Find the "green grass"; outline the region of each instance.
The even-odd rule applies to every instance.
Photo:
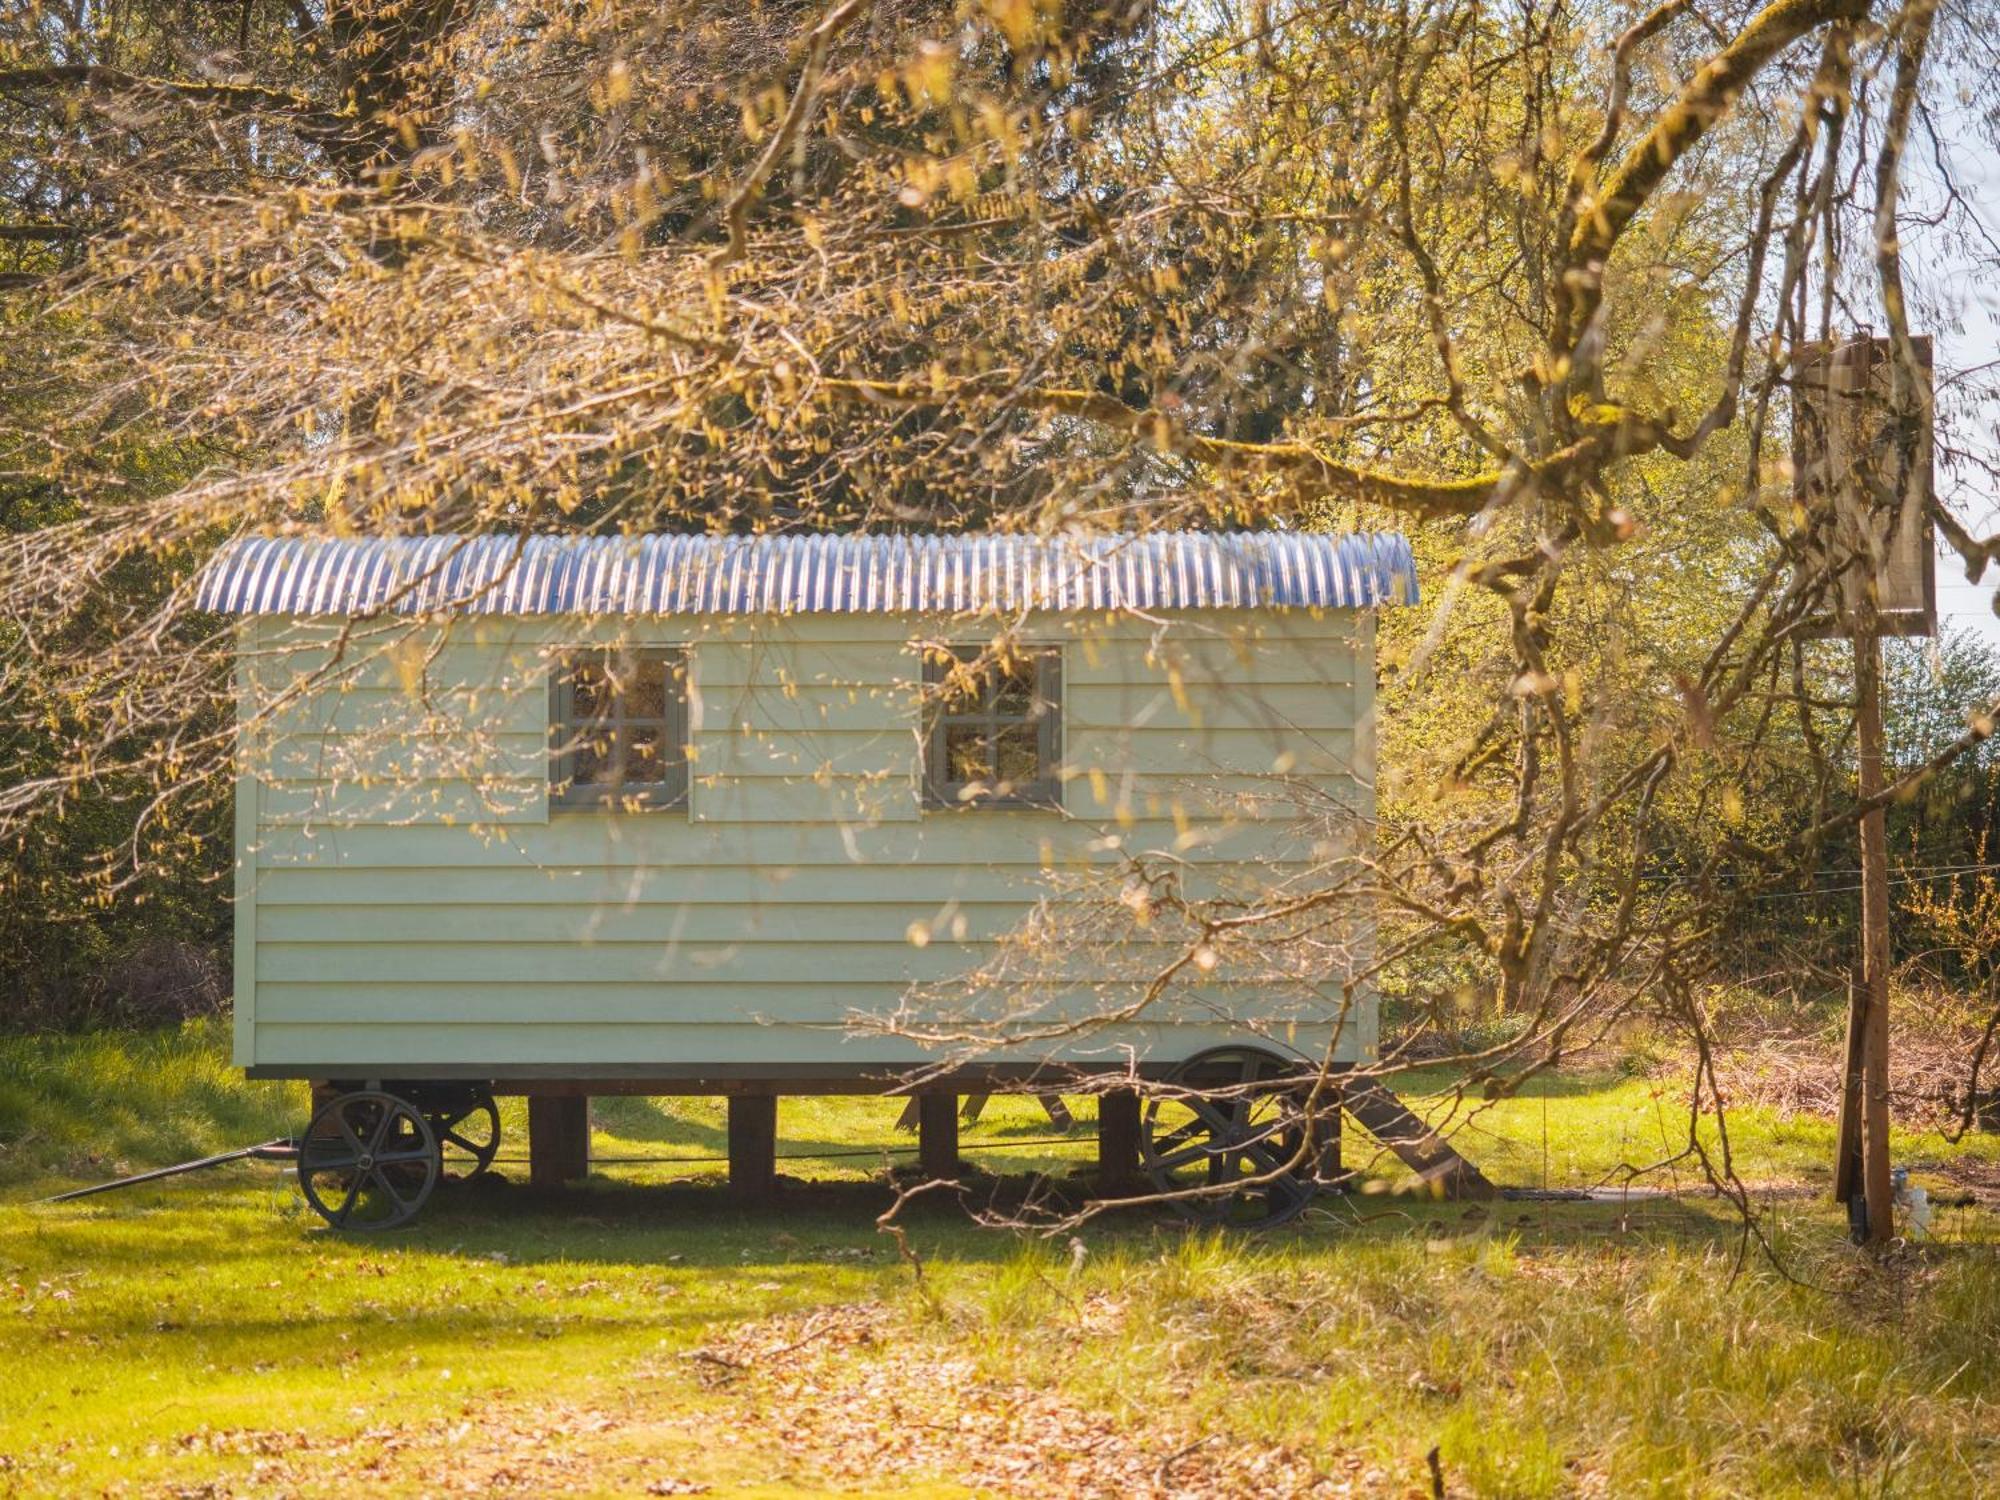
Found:
[[[302,1086],[248,1083],[229,1064],[227,1028],[219,1022],[198,1022],[170,1031],[63,1036],[0,1037],[0,1187],[51,1180],[75,1184],[211,1153],[297,1131],[305,1097]]]
[[[710,1484],[718,1494],[963,1493],[955,1474],[914,1461],[856,1474],[769,1436],[786,1400],[837,1400],[894,1367],[946,1369],[908,1420],[944,1430],[977,1390],[1028,1387],[1113,1413],[1125,1429],[1282,1447],[1422,1492],[1425,1451],[1437,1445],[1453,1492],[1489,1495],[1874,1493],[1964,1495],[2000,1489],[2000,1265],[1990,1210],[1948,1212],[1939,1241],[1878,1263],[1849,1248],[1819,1194],[1772,1192],[1763,1216],[1783,1271],[1744,1247],[1737,1221],[1707,1198],[1606,1205],[1433,1203],[1384,1191],[1331,1200],[1309,1223],[1253,1241],[1190,1235],[1150,1213],[1091,1222],[1072,1245],[978,1229],[942,1202],[912,1205],[909,1240],[926,1264],[924,1293],[871,1220],[888,1202],[876,1155],[786,1163],[810,1182],[770,1212],[737,1210],[704,1177],[714,1164],[632,1166],[564,1195],[499,1184],[445,1191],[418,1229],[369,1240],[324,1233],[273,1166],[248,1166],[62,1206],[31,1201],[60,1186],[297,1129],[301,1091],[241,1082],[216,1027],[162,1035],[0,1041],[0,1492],[59,1494],[213,1484],[237,1493],[398,1493],[456,1483],[537,1489],[524,1463],[574,1461],[566,1478],[601,1493],[642,1493],[650,1476]],[[1685,1126],[1678,1099],[1643,1079],[1563,1075],[1480,1116],[1465,1142],[1498,1180],[1571,1185],[1659,1155]],[[859,1304],[875,1307],[886,1337],[826,1351],[813,1397],[772,1376],[716,1383],[693,1353],[746,1323]],[[723,1116],[713,1101],[615,1100],[597,1112],[601,1155],[718,1156]],[[1821,1182],[1830,1127],[1742,1111],[1730,1117],[1743,1175],[1766,1185]],[[785,1151],[906,1147],[883,1100],[786,1100],[780,1120]],[[1058,1174],[1090,1158],[1089,1135],[1002,1152],[990,1147],[1054,1134],[1033,1100],[996,1100],[966,1144],[975,1161]],[[1953,1153],[1935,1137],[1904,1137],[1904,1156],[1941,1165]]]
[[[1454,1099],[1452,1076],[1440,1070],[1418,1070],[1391,1081],[1398,1092],[1430,1117],[1454,1122],[1453,1141],[1496,1182],[1527,1187],[1591,1186],[1626,1181],[1625,1169],[1672,1162],[1642,1180],[1651,1187],[1686,1188],[1703,1182],[1702,1165],[1692,1158],[1670,1161],[1685,1152],[1690,1132],[1686,1080],[1665,1081],[1612,1069],[1573,1070],[1539,1079],[1519,1096],[1491,1102]],[[1732,1107],[1726,1117],[1729,1153],[1738,1177],[1748,1184],[1830,1187],[1835,1133],[1833,1120],[1813,1115],[1781,1116],[1767,1108]],[[1955,1146],[1934,1131],[1895,1126],[1891,1134],[1892,1156],[1920,1181],[1948,1161],[2000,1162],[2000,1134],[1971,1135]],[[1721,1130],[1711,1112],[1702,1117],[1699,1139],[1718,1168],[1723,1159]]]

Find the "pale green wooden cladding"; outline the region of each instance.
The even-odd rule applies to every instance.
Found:
[[[1375,1046],[1373,995],[1343,985],[1367,951],[1366,913],[1349,912],[1305,949],[1312,971],[1280,985],[1236,962],[1192,966],[1133,1020],[1053,1038],[1055,1026],[1127,1005],[1182,950],[1180,930],[1077,887],[1144,851],[1199,891],[1258,891],[1368,848],[1373,805],[1373,623],[1367,611],[1291,609],[1027,616],[1010,638],[1060,647],[1060,808],[940,810],[923,805],[921,641],[982,643],[995,622],[858,614],[663,618],[491,617],[363,622],[250,617],[239,624],[237,1061],[271,1072],[404,1077],[446,1072],[696,1078],[725,1069],[861,1074],[932,1057],[917,1041],[853,1020],[905,1010],[913,1023],[1009,1020],[1035,1036],[980,1052],[980,1061],[1161,1066],[1228,1039],[1350,1061]],[[612,642],[688,652],[689,791],[685,806],[631,811],[551,807],[549,673],[566,649]],[[1003,942],[1044,900],[1057,944]],[[1006,980],[972,987],[958,977],[986,967]]]

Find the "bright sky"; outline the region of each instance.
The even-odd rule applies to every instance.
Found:
[[[1941,419],[1951,424],[1953,443],[2000,455],[2000,318],[2000,262],[1990,244],[1977,247],[1952,241],[1946,233],[1912,227],[1906,233],[1906,256],[1915,262],[1920,278],[1949,309],[1934,327],[1936,365],[1944,372],[1984,367],[1966,383],[1983,388],[1982,395],[1969,396],[1965,390],[1940,392]],[[2000,240],[2000,162],[1978,129],[1973,105],[1959,105],[1940,111],[1939,128],[1952,152],[1961,190],[1988,235]],[[2000,619],[1992,613],[1991,600],[2000,580],[2000,568],[1989,567],[1984,584],[1969,585],[1957,555],[1941,550],[1937,572],[1941,623],[1978,629],[2000,649]],[[1984,535],[2000,525],[2000,496],[1984,474],[1939,472],[1940,492],[1959,517]]]

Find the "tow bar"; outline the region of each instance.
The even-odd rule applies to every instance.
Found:
[[[189,1173],[242,1159],[295,1162],[299,1154],[298,1142],[292,1138],[277,1139],[73,1190],[42,1200],[47,1203],[60,1203]]]

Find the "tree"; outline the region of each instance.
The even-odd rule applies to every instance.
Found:
[[[1795,497],[1783,438],[1796,351],[1863,322],[1888,331],[1902,395],[1916,388],[1911,326],[1925,304],[1904,252],[1915,150],[1949,165],[1927,109],[1948,83],[1991,92],[1994,14],[1984,0],[1786,0],[1724,5],[1331,6],[1293,1],[1097,10],[1006,0],[951,11],[843,0],[822,10],[578,7],[520,17],[480,5],[357,4],[289,13],[273,63],[211,80],[70,60],[52,11],[17,37],[0,85],[27,173],[15,213],[98,214],[87,256],[32,293],[50,311],[48,371],[80,397],[46,446],[45,476],[77,497],[78,520],[28,533],[6,556],[0,587],[21,619],[67,620],[96,559],[191,550],[241,530],[1073,526],[1403,524],[1417,531],[1445,606],[1418,638],[1390,642],[1399,672],[1451,692],[1407,701],[1390,831],[1354,892],[1388,907],[1390,964],[1443,954],[1522,1026],[1504,1053],[1476,1058],[1471,1081],[1501,1092],[1645,1002],[1684,1028],[1712,1103],[1703,992],[1728,960],[1713,935],[1773,890],[1793,889],[1863,812],[1846,786],[1841,667],[1810,635],[1833,584],[1819,516]],[[132,684],[185,678],[152,623],[87,648],[120,689],[88,700],[132,725],[183,723],[186,702]],[[212,456],[191,481],[136,502],[87,459],[137,426]],[[1900,798],[1991,735],[1989,702],[1889,787]],[[59,769],[0,794],[0,817],[19,822],[75,783]],[[1935,519],[1976,576],[2000,551],[1939,504]],[[1801,790],[1807,816],[1776,816],[1763,791]],[[1943,195],[1938,213],[1970,228],[1966,200]],[[176,743],[215,766],[226,745]]]

